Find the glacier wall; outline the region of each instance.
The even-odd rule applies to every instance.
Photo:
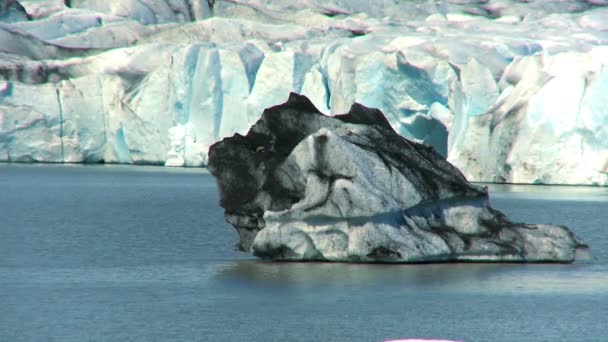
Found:
[[[0,6],[0,161],[25,162],[94,162],[199,166],[207,164],[207,148],[220,138],[247,131],[265,108],[285,102],[290,91],[306,94],[324,114],[346,113],[354,101],[382,110],[399,134],[432,145],[474,181],[532,183],[608,185],[608,8],[603,1],[429,1],[403,2],[329,0],[267,1],[241,0],[15,1]]]

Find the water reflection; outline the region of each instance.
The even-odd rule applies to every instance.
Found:
[[[517,198],[555,200],[586,201],[584,202],[608,202],[608,187],[582,186],[546,185],[505,184],[476,183],[478,185],[488,187],[491,198]]]
[[[398,288],[419,291],[435,291],[488,293],[553,293],[557,292],[572,293],[608,292],[608,277],[603,272],[595,273],[593,265],[529,264],[425,264],[403,265],[279,262],[248,260],[223,264],[216,269],[216,277],[221,281],[242,286],[279,289],[318,288],[345,288],[366,290],[375,289],[381,290]]]
[[[511,269],[517,265],[481,264],[420,264],[406,265],[372,264],[317,263],[295,262],[273,262],[250,260],[232,263],[221,269],[219,276],[225,279],[254,284],[277,286],[333,286],[356,285],[361,287],[382,285],[391,286],[433,286],[483,280],[495,273]]]

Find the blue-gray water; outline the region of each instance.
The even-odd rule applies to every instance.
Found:
[[[467,341],[608,341],[608,189],[579,187],[491,186],[493,205],[520,221],[566,224],[593,247],[593,260],[571,265],[499,265],[495,264],[383,265],[261,262],[231,249],[238,236],[224,221],[213,178],[201,170],[134,167],[10,165],[0,164],[0,341],[167,341],[380,341],[391,338],[419,337],[461,339]]]

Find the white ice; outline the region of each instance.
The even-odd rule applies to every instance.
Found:
[[[345,113],[353,102],[380,108],[400,135],[435,146],[472,181],[608,185],[608,103],[608,7],[601,1],[454,1],[382,2],[378,1],[314,0],[236,0],[209,2],[205,0],[75,0],[70,2],[25,0],[0,12],[0,161],[146,163],[174,166],[200,166],[206,164],[208,147],[223,137],[246,132],[265,108],[284,102],[290,91],[305,93],[322,112],[333,114]]]

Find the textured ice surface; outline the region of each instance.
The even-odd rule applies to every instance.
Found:
[[[225,210],[226,219],[235,227],[241,238],[237,248],[263,258],[278,260],[301,260],[375,262],[497,261],[508,262],[573,262],[578,250],[586,250],[586,246],[565,227],[560,226],[513,223],[502,214],[489,206],[487,190],[468,183],[461,173],[430,147],[401,138],[392,128],[381,112],[354,104],[347,114],[330,117],[323,115],[303,96],[292,94],[287,103],[267,109],[246,136],[235,135],[212,145],[209,151],[209,170],[216,178],[220,194],[220,204]]]
[[[605,94],[608,89],[608,9],[606,1],[384,1],[250,0],[212,1],[197,0],[59,1],[10,0],[0,5],[0,161],[148,163],[195,167],[206,163],[208,146],[223,137],[246,132],[263,108],[284,102],[291,90],[307,95],[323,113],[345,113],[354,101],[383,110],[395,131],[408,138],[432,145],[474,181],[498,181],[531,183],[608,184],[608,151],[605,120],[608,116]]]

